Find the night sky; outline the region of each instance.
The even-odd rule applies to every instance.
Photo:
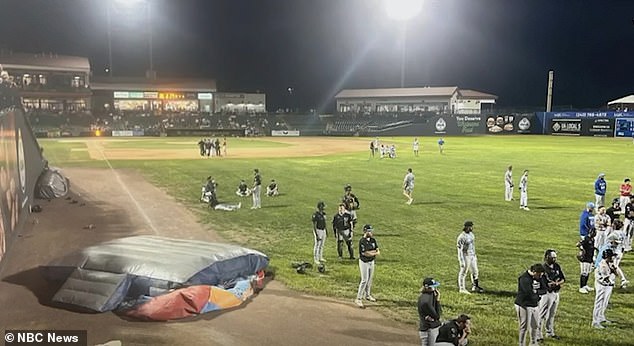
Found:
[[[399,87],[400,80],[402,32],[400,24],[388,19],[380,0],[150,0],[151,4],[155,69],[160,77],[195,77],[216,79],[220,91],[259,91],[267,93],[269,111],[289,105],[330,110],[334,94],[342,88]],[[554,102],[555,106],[579,109],[603,107],[609,100],[634,93],[634,0],[427,0],[420,15],[408,22],[406,44],[406,86],[458,86],[497,94],[499,107],[544,107],[548,69],[555,70]],[[108,64],[106,0],[1,0],[0,5],[0,48],[20,52],[48,52],[89,57],[95,75],[104,75]],[[111,11],[112,27],[113,67],[114,76],[142,76],[149,65],[145,8],[141,2],[133,6],[116,0]],[[293,96],[288,96],[287,87],[294,88]]]

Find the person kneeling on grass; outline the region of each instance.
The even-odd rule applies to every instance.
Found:
[[[241,181],[236,191],[236,195],[240,196],[241,197],[246,197],[250,195],[251,194],[251,190],[249,189],[247,184],[246,184],[245,180],[241,180]]]
[[[469,343],[467,338],[471,333],[471,324],[470,317],[464,314],[455,319],[445,322],[439,329],[437,338],[434,346],[465,346]]]
[[[278,186],[275,180],[273,179],[272,179],[270,184],[267,186],[267,190],[266,192],[267,196],[272,197],[276,196],[279,194],[278,190]]]

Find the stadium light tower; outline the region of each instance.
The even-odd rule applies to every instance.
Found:
[[[111,78],[113,74],[112,61],[112,51],[111,6],[115,6],[127,7],[129,11],[138,4],[145,5],[147,10],[147,29],[148,35],[149,57],[149,69],[147,72],[147,77],[154,78],[155,76],[153,69],[153,48],[152,25],[151,0],[110,0],[106,2],[106,8],[108,36],[108,45],[109,65],[106,70]]]
[[[384,4],[387,15],[390,19],[400,22],[402,31],[401,38],[402,45],[401,54],[401,88],[403,88],[405,83],[405,62],[406,48],[407,28],[407,24],[410,20],[418,15],[422,10],[423,4],[423,0],[384,0]]]

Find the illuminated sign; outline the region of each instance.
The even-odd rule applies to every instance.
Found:
[[[152,99],[157,99],[158,97],[158,92],[143,92],[143,98]]]
[[[184,99],[185,97],[185,95],[181,93],[159,92],[158,94],[158,98],[160,99],[175,100],[180,99]]]
[[[129,94],[128,92],[120,91],[115,91],[114,94],[114,98],[129,98]]]
[[[212,100],[213,98],[213,97],[212,93],[198,93],[198,97],[196,97],[200,100]]]

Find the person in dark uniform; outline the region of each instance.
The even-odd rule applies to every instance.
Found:
[[[363,225],[363,235],[359,242],[359,265],[361,277],[355,304],[361,308],[365,308],[361,299],[365,299],[372,302],[376,302],[376,299],[371,295],[371,291],[374,272],[375,257],[380,254],[380,251],[377,243],[373,235],[373,228],[370,224]]]
[[[518,278],[518,292],[515,301],[515,309],[517,314],[519,325],[519,345],[522,346],[526,345],[526,332],[530,329],[531,345],[537,345],[538,317],[538,308],[540,297],[538,291],[541,286],[541,278],[544,272],[543,264],[539,263],[533,265]]]
[[[334,234],[337,240],[337,251],[339,260],[342,260],[343,252],[343,243],[345,242],[348,248],[349,256],[350,259],[355,259],[353,250],[352,245],[353,229],[354,227],[352,217],[348,211],[346,210],[345,205],[341,203],[338,208],[338,213],[334,215],[332,223],[333,229]]]
[[[370,146],[371,156],[373,159],[375,156],[374,140],[370,142]]]
[[[357,220],[357,216],[356,212],[360,207],[359,199],[357,197],[353,192],[352,194],[352,188],[350,184],[346,184],[344,188],[344,196],[342,197],[342,201],[344,204],[346,209],[352,217],[353,223],[356,227]]]
[[[417,305],[418,313],[420,322],[419,331],[419,335],[422,346],[433,346],[437,338],[439,332],[439,328],[441,324],[440,317],[442,310],[439,297],[441,296],[437,288],[441,284],[430,277],[429,277],[424,279]]]
[[[556,251],[552,249],[547,249],[544,255],[544,274],[541,279],[542,281],[542,289],[546,292],[540,297],[539,308],[538,333],[537,340],[543,341],[542,327],[545,320],[546,334],[549,338],[560,340],[559,336],[555,334],[554,327],[554,318],[560,301],[559,292],[565,280],[565,276],[560,266],[557,262],[557,255]]]
[[[204,157],[205,155],[205,144],[204,139],[200,138],[202,139],[197,143],[199,147],[199,152],[201,157]]]
[[[615,220],[620,218],[621,212],[621,208],[619,198],[615,198],[612,200],[612,204],[606,211],[606,215],[608,215],[609,216],[611,220],[611,224],[613,224]]]
[[[468,343],[468,337],[471,333],[471,320],[469,316],[462,314],[456,319],[445,322],[439,329],[436,341],[435,346],[466,346]]]
[[[204,190],[203,197],[206,197],[208,200],[209,206],[214,207],[218,204],[218,202],[216,194],[216,190],[218,185],[215,180],[210,175],[207,179],[206,184]]]
[[[215,141],[214,145],[216,153],[216,156],[219,157],[221,156],[221,151],[220,142],[218,138],[216,138]]]
[[[266,192],[267,196],[272,197],[276,196],[279,194],[278,190],[278,186],[275,180],[273,179],[272,179],[270,184],[267,186],[267,190]]]
[[[251,191],[248,187],[247,183],[243,180],[242,179],[236,191],[236,194],[241,197],[245,197],[249,195],[251,192]]]
[[[579,293],[586,294],[594,290],[594,288],[588,286],[588,282],[589,276],[592,270],[593,263],[594,249],[595,251],[594,245],[595,241],[594,240],[596,232],[593,227],[588,234],[580,241],[576,244],[580,251],[577,256],[577,258],[580,262],[580,282]]]
[[[319,201],[317,205],[317,210],[312,216],[313,227],[314,243],[313,255],[315,264],[320,264],[326,260],[323,257],[323,250],[326,238],[327,231],[326,226],[325,209],[326,205],[323,201]]]

